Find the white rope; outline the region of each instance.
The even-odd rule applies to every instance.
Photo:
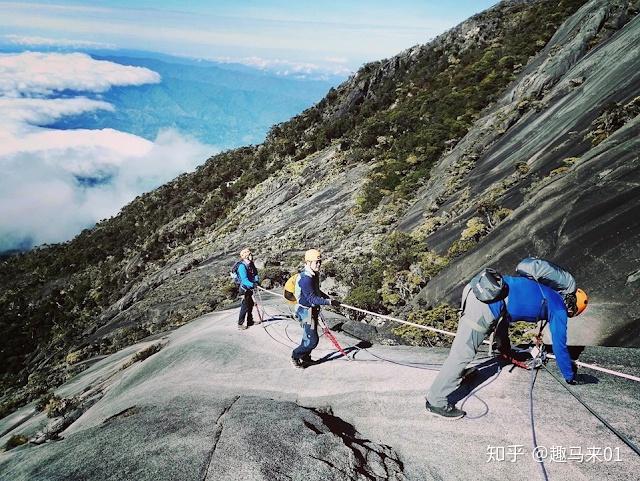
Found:
[[[635,376],[620,372],[600,367],[596,365],[584,363],[579,361],[573,361],[579,366],[584,367],[616,376],[631,380],[633,381],[640,382],[640,377]],[[555,359],[557,358],[554,355],[548,353],[547,357]]]
[[[457,334],[442,330],[432,327],[406,321],[400,319],[385,315],[378,314],[373,312],[362,309],[343,303],[341,307],[366,314],[375,316],[384,319],[426,330],[450,336],[454,336]]]
[[[341,307],[354,311],[380,318],[400,323],[421,329],[430,331],[450,336],[455,336],[456,334],[451,332],[435,328],[414,323],[389,316],[362,309],[346,304],[341,304]],[[600,367],[596,365],[584,363],[579,361],[575,361],[576,365],[630,380],[637,382],[640,382],[640,377],[635,376],[620,372]],[[280,294],[266,290],[260,286],[257,287],[259,289],[270,294],[284,298],[284,296]],[[549,354],[548,357],[551,358],[556,359],[554,355]],[[490,344],[486,339],[483,344]]]

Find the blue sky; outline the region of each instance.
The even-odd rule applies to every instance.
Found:
[[[189,1],[115,0],[86,2],[73,0],[64,2],[48,1],[11,3],[0,1],[0,30],[15,43],[25,36],[43,42],[56,42],[89,46],[101,45],[117,48],[139,49],[207,59],[221,59],[257,65],[275,62],[314,65],[339,73],[355,70],[364,62],[389,57],[417,43],[424,43],[470,16],[495,4],[495,0],[436,1],[432,0],[360,1],[258,0],[250,1]]]

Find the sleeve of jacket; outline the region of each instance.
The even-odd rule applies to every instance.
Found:
[[[248,274],[246,264],[242,263],[238,266],[237,270],[239,279],[240,279],[240,283],[244,288],[248,289],[252,289],[254,286],[253,282],[251,282],[248,278]]]
[[[567,316],[565,311],[556,310],[551,312],[549,322],[553,346],[553,351],[555,355],[557,364],[566,381],[572,381],[574,377],[571,358],[568,351],[567,344]]]
[[[313,305],[329,305],[330,301],[327,299],[317,295],[314,288],[313,279],[310,277],[305,275],[301,275],[299,283],[302,294],[309,302]]]
[[[255,284],[258,284],[260,282],[259,273],[258,275],[258,270],[252,262],[253,267],[253,271],[255,272],[254,280]]]

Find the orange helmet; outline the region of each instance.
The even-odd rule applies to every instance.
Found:
[[[586,309],[588,302],[588,297],[584,290],[577,288],[575,295],[576,299],[575,304],[575,310],[571,317],[574,317],[582,313]]]

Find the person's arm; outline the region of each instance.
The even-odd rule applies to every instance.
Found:
[[[240,279],[240,283],[243,287],[247,289],[251,289],[254,287],[254,283],[249,280],[248,277],[247,269],[246,264],[242,263],[238,266],[237,270],[239,279]]]
[[[321,291],[320,287],[319,274],[317,274],[313,279],[314,290],[318,296],[319,296],[326,299],[330,299],[330,296],[322,291]]]
[[[255,272],[255,281],[254,281],[256,285],[260,282],[257,268],[256,268],[254,263],[252,262],[253,271]]]
[[[320,296],[316,294],[315,289],[312,278],[306,275],[301,275],[299,283],[301,290],[303,296],[313,305],[330,305],[330,300]]]
[[[563,308],[562,312],[556,310],[551,313],[549,321],[551,335],[552,339],[553,349],[558,367],[567,382],[573,382],[575,378],[575,373],[573,368],[572,361],[567,346],[567,315]]]

